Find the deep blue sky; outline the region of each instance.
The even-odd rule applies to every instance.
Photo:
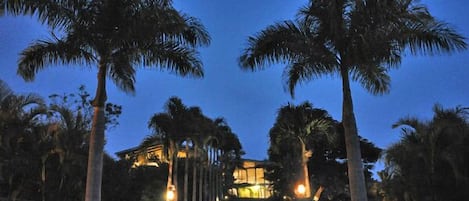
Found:
[[[111,153],[138,145],[146,135],[150,134],[147,123],[152,114],[162,111],[164,103],[172,96],[179,96],[187,106],[199,106],[208,117],[225,117],[232,129],[239,137],[248,158],[259,159],[267,159],[268,132],[274,122],[277,110],[288,102],[299,103],[308,100],[316,107],[326,109],[337,120],[341,120],[341,87],[339,78],[322,78],[297,87],[295,100],[283,88],[281,76],[283,65],[276,65],[263,71],[253,73],[240,70],[237,63],[237,58],[245,46],[247,37],[254,34],[269,25],[282,20],[293,19],[298,8],[306,4],[307,0],[174,0],[175,8],[200,19],[211,34],[213,44],[200,50],[200,56],[204,64],[205,78],[201,79],[182,78],[159,70],[138,69],[137,73],[136,96],[128,95],[118,90],[109,81],[108,90],[108,100],[114,103],[123,105],[123,113],[120,119],[120,126],[107,133],[106,152]],[[432,118],[432,105],[439,103],[446,107],[469,106],[469,86],[466,82],[469,78],[469,51],[451,55],[423,56],[406,55],[400,69],[391,71],[392,83],[391,93],[383,96],[373,96],[369,94],[358,85],[353,84],[352,89],[358,126],[360,134],[380,147],[385,148],[399,139],[399,129],[391,129],[391,125],[401,117],[414,116],[424,119]],[[96,86],[96,68],[86,68],[74,66],[52,67],[38,73],[35,82],[27,83],[16,75],[16,64],[19,52],[34,40],[48,37],[48,29],[29,17],[17,17],[5,16],[0,18],[0,78],[8,83],[13,90],[19,93],[35,92],[45,97],[51,94],[75,92],[79,85],[85,84],[89,92],[93,93]],[[465,36],[469,36],[469,0],[424,0],[431,12],[438,18],[450,23]]]

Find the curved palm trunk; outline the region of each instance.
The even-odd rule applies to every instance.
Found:
[[[352,201],[367,201],[367,192],[364,178],[363,165],[361,159],[361,154],[359,140],[358,136],[355,116],[353,110],[353,104],[352,100],[348,70],[343,64],[341,67],[341,72],[343,92],[343,100],[342,121],[344,129],[346,150],[347,154],[347,158],[348,174],[351,198]]]
[[[107,98],[106,93],[106,72],[107,70],[104,64],[100,63],[98,75],[98,84],[95,98],[92,103],[94,108],[93,120],[90,138],[89,151],[88,161],[87,176],[86,190],[85,197],[85,201],[100,201],[101,199],[102,170],[103,166],[104,131],[105,127],[104,106]]]
[[[303,168],[305,190],[305,196],[306,198],[310,198],[311,196],[311,188],[308,169],[306,162],[302,164]]]
[[[318,201],[320,199],[321,195],[324,190],[324,187],[321,185],[316,192],[313,198],[313,201]]]

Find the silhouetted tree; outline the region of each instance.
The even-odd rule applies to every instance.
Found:
[[[464,38],[460,35],[447,24],[438,20],[431,15],[426,7],[413,0],[341,0],[337,1],[321,0],[310,0],[310,4],[299,10],[297,19],[277,23],[266,28],[254,36],[248,39],[248,45],[239,60],[243,69],[250,70],[260,70],[273,63],[282,62],[287,63],[284,72],[286,87],[293,97],[296,85],[301,82],[306,82],[319,77],[330,75],[340,75],[342,83],[343,104],[342,111],[342,121],[345,132],[345,140],[347,149],[348,171],[352,201],[367,201],[365,182],[361,160],[359,142],[350,85],[350,81],[357,81],[366,89],[373,94],[378,95],[388,92],[390,79],[387,71],[392,68],[398,67],[401,61],[401,57],[408,47],[413,54],[419,53],[430,54],[442,52],[449,53],[467,48]]]
[[[202,63],[197,57],[196,47],[209,44],[210,38],[201,23],[196,19],[181,13],[174,9],[171,0],[149,0],[145,1],[123,0],[100,0],[96,1],[80,0],[49,0],[45,1],[27,0],[7,0],[6,9],[14,14],[37,14],[40,21],[47,24],[53,29],[50,39],[37,41],[23,51],[19,60],[18,72],[25,80],[30,81],[34,79],[37,72],[50,65],[59,64],[67,64],[96,65],[98,72],[96,94],[92,104],[94,108],[93,122],[91,131],[86,196],[85,201],[101,201],[102,160],[103,156],[105,121],[104,114],[107,97],[106,92],[106,77],[111,78],[118,87],[126,92],[131,93],[135,91],[134,85],[136,69],[142,66],[154,67],[168,70],[182,76],[191,75],[195,77],[203,77]],[[56,30],[60,34],[53,34]]]
[[[430,121],[424,121],[411,117],[400,119],[393,127],[402,129],[402,137],[400,141],[394,144],[385,151],[385,169],[380,173],[384,194],[387,200],[402,200],[406,201],[415,200],[429,200],[433,201],[440,200],[466,200],[469,195],[468,189],[469,187],[469,149],[467,145],[469,144],[469,136],[468,109],[459,107],[452,109],[445,109],[438,105],[433,108],[434,116]]]

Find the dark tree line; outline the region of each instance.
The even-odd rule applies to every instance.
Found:
[[[412,201],[416,200],[429,201],[441,201],[445,200],[458,201],[468,200],[469,194],[469,129],[468,108],[459,107],[446,109],[439,105],[435,105],[433,109],[434,115],[430,120],[423,120],[411,117],[401,119],[392,126],[401,129],[401,140],[389,147],[386,151],[384,157],[386,164],[386,168],[378,174],[382,180],[382,193],[386,201]]]
[[[16,94],[1,80],[0,88],[0,198],[11,200],[50,200],[83,201],[86,187],[86,174],[90,131],[92,122],[92,106],[89,94],[82,85],[76,93],[57,94],[49,95],[49,102],[34,94]],[[221,153],[219,161],[225,164],[219,171],[226,171],[224,178],[219,178],[220,193],[226,190],[226,186],[222,185],[233,181],[232,174],[236,160],[242,153],[240,141],[223,118],[210,119],[204,115],[198,107],[186,107],[179,98],[174,97],[168,100],[168,110],[163,113],[158,113],[150,119],[149,127],[154,129],[155,133],[147,138],[142,143],[142,148],[154,142],[174,141],[176,149],[184,149],[188,139],[193,139],[191,149],[202,149],[195,147],[201,145],[209,136],[217,140],[211,145]],[[104,162],[102,200],[113,201],[162,200],[166,191],[169,163],[161,163],[159,168],[148,166],[133,167],[133,160],[116,160],[106,153],[103,158]],[[185,188],[189,193],[195,188],[191,185],[185,187],[181,186],[188,181],[194,181],[195,168],[204,166],[206,162],[188,158],[184,159],[172,158],[181,162],[174,168],[185,175],[176,178],[179,183],[180,195]],[[106,129],[112,129],[118,125],[118,118],[122,111],[122,106],[107,102],[105,115]],[[168,153],[178,152],[165,144]],[[166,117],[175,117],[174,121],[164,121]],[[166,162],[172,156],[166,155]],[[166,130],[170,128],[177,130]]]

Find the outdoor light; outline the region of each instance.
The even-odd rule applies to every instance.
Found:
[[[167,191],[166,197],[167,195],[167,200],[173,200],[175,198],[175,194],[174,191]]]
[[[299,195],[304,196],[306,192],[306,187],[302,184],[300,184],[298,185],[296,190]]]
[[[170,200],[170,201],[175,199],[175,188],[174,186],[170,186],[166,193],[166,200]]]

